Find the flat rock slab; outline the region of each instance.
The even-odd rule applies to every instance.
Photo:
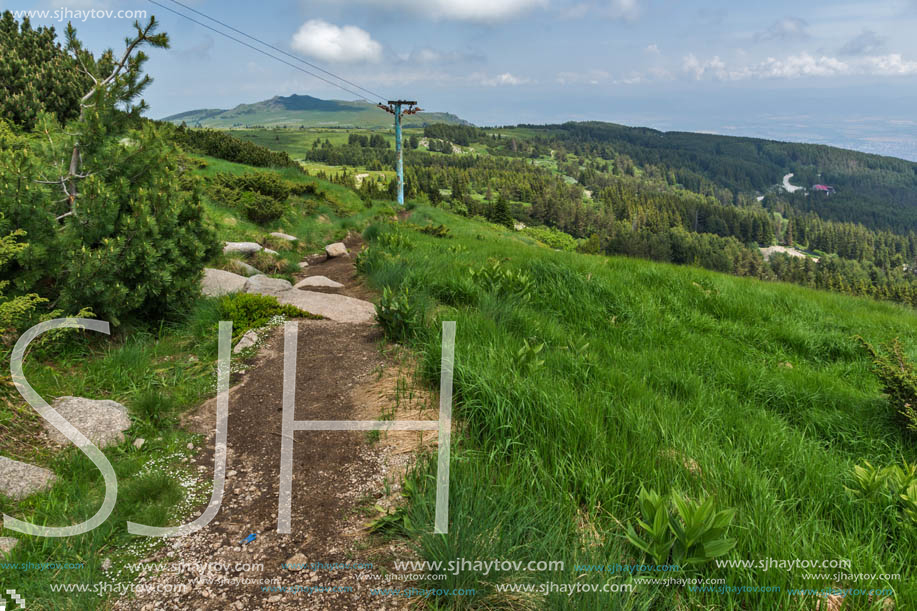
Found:
[[[0,456],[0,493],[15,500],[20,500],[30,495],[44,490],[50,487],[56,479],[56,475],[47,469]]]
[[[328,257],[331,258],[342,256],[344,256],[348,254],[347,248],[343,242],[339,242],[330,244],[325,247],[325,251]]]
[[[298,289],[306,287],[344,288],[344,285],[321,275],[316,275],[305,278],[295,285],[293,288]]]
[[[227,271],[216,269],[206,268],[204,271],[204,276],[201,283],[201,291],[203,295],[210,297],[216,297],[242,291],[247,281],[246,277]]]
[[[236,253],[247,254],[253,254],[261,251],[263,247],[259,244],[254,242],[226,242],[223,250],[224,254]]]
[[[52,407],[91,441],[101,448],[122,443],[125,439],[123,432],[131,426],[131,421],[126,408],[122,405],[116,402],[108,400],[95,400],[78,397],[61,397],[52,402]],[[62,444],[71,443],[68,439],[49,423],[45,421],[45,426],[52,441]]]
[[[11,552],[14,547],[18,544],[19,540],[15,538],[11,537],[0,537],[0,557],[7,555]]]
[[[294,242],[298,240],[298,238],[294,236],[285,233],[279,232],[271,232],[270,235],[287,241]]]
[[[274,295],[278,293],[292,289],[292,285],[288,280],[272,278],[262,274],[250,277],[246,280],[243,290],[247,293]]]
[[[322,316],[333,321],[348,323],[368,323],[373,322],[375,315],[375,308],[372,303],[358,299],[342,295],[292,289],[275,295],[280,303],[292,305],[310,313]]]
[[[237,272],[246,276],[250,276],[263,273],[260,270],[253,266],[238,259],[231,259],[228,264],[231,267]]]

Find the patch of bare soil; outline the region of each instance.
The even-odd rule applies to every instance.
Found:
[[[283,330],[276,328],[242,378],[230,391],[226,493],[219,513],[207,527],[191,535],[169,540],[146,563],[183,563],[178,571],[152,570],[140,578],[136,596],[115,602],[116,609],[407,609],[410,598],[370,595],[371,588],[404,588],[411,583],[385,580],[383,573],[396,574],[392,561],[416,559],[413,552],[405,542],[388,543],[366,531],[367,523],[394,507],[400,500],[401,479],[420,451],[435,449],[436,433],[415,431],[374,433],[350,431],[299,431],[294,434],[292,534],[277,534],[283,380]],[[435,400],[414,378],[414,363],[406,349],[386,345],[377,326],[338,323],[325,320],[299,320],[295,415],[296,420],[437,419]],[[205,451],[198,456],[197,468],[202,479],[212,478],[215,400],[210,400],[185,419],[187,429],[206,434]],[[303,275],[322,274],[346,285],[339,293],[365,298],[370,292],[355,275],[351,257],[339,257],[306,268]],[[361,244],[357,235],[348,244],[354,256]],[[284,564],[307,565],[302,569],[285,568]],[[251,543],[242,543],[251,533],[258,536]]]

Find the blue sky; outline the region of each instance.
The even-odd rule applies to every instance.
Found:
[[[416,98],[425,109],[447,111],[482,125],[593,119],[654,127],[827,143],[917,159],[917,0],[858,2],[790,2],[746,3],[713,1],[637,0],[324,0],[251,3],[183,0],[186,4],[388,97]],[[292,93],[347,100],[350,95],[256,53],[145,1],[96,0],[50,1],[34,3],[2,2],[3,9],[144,10],[156,15],[173,40],[170,51],[153,51],[148,67],[155,79],[146,96],[154,118],[200,107],[222,108]],[[129,19],[88,19],[76,25],[82,37],[93,49],[119,44],[128,31]],[[34,24],[54,24],[52,18],[33,18]],[[167,0],[159,1],[188,14]]]

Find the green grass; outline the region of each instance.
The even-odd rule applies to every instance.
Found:
[[[917,352],[913,310],[890,304],[631,259],[577,255],[529,245],[512,233],[420,206],[410,222],[446,224],[455,238],[443,240],[401,229],[407,239],[374,242],[370,249],[389,253],[368,257],[363,265],[376,288],[405,286],[428,318],[415,340],[431,382],[438,378],[440,321],[456,320],[455,414],[463,431],[453,451],[449,535],[432,535],[436,461],[420,466],[414,477],[418,491],[408,509],[411,534],[426,559],[565,560],[565,572],[482,575],[469,572],[434,582],[437,588],[472,587],[487,594],[473,598],[451,597],[436,602],[455,608],[648,609],[711,608],[740,609],[814,609],[814,598],[789,598],[787,588],[854,587],[850,579],[802,580],[803,571],[704,568],[703,578],[723,578],[729,586],[780,586],[783,594],[694,594],[677,587],[639,585],[632,595],[530,597],[496,593],[494,583],[620,582],[620,577],[574,571],[573,564],[640,563],[645,558],[624,539],[625,525],[638,517],[637,494],[642,485],[666,493],[672,488],[695,500],[708,496],[738,512],[729,534],[739,542],[730,559],[851,559],[851,573],[901,573],[901,582],[859,582],[858,587],[893,587],[898,609],[917,604],[917,529],[890,512],[856,502],[844,492],[854,464],[865,459],[877,465],[917,459],[914,443],[903,435],[870,370],[868,359],[852,338],[858,333],[874,344],[899,336],[912,358]],[[522,295],[490,289],[469,275],[490,259],[529,276],[535,288]],[[539,356],[545,363],[525,365],[517,354],[524,345],[546,344]],[[586,535],[593,526],[601,538],[595,546]],[[373,227],[366,235],[373,238],[390,230]],[[865,609],[866,596],[850,600]]]
[[[97,609],[109,597],[91,593],[52,593],[50,583],[97,584],[130,581],[131,575],[107,576],[100,567],[105,558],[111,558],[116,572],[123,564],[139,560],[161,541],[129,535],[126,521],[162,526],[186,515],[209,494],[206,483],[198,483],[183,460],[194,454],[186,446],[198,439],[176,427],[178,414],[214,393],[218,311],[216,301],[202,299],[183,321],[162,325],[157,331],[120,329],[111,340],[92,336],[72,338],[62,345],[51,344],[32,352],[25,361],[26,377],[40,395],[48,400],[67,395],[116,400],[127,407],[133,420],[124,443],[104,449],[118,477],[118,501],[110,517],[96,529],[83,535],[63,538],[32,537],[4,530],[2,536],[14,536],[21,541],[4,563],[79,563],[81,568],[42,571],[0,568],[0,585],[15,589],[26,599],[29,609]],[[52,489],[18,502],[0,496],[0,511],[26,521],[55,526],[73,524],[92,517],[101,505],[105,489],[101,475],[90,460],[71,445],[59,453],[45,451],[32,453],[30,462],[51,468],[59,478]],[[139,450],[131,444],[138,437],[146,440]]]

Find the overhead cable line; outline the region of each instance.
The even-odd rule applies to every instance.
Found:
[[[377,98],[381,101],[386,99],[386,97],[365,88],[338,75],[312,63],[296,55],[287,52],[256,37],[250,35],[236,28],[176,0],[170,0],[173,4],[177,4],[183,8],[244,36],[274,50],[330,76],[356,88]]]
[[[333,86],[343,90],[353,95],[362,100],[369,101],[364,95],[337,83],[269,53],[248,43],[190,17],[182,13],[160,3],[155,0],[147,0],[151,3],[171,12],[192,22],[238,43],[275,60]]]

